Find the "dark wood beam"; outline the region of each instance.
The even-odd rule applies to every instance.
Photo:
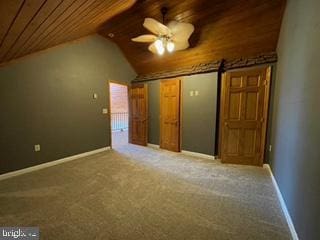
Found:
[[[138,75],[134,81],[135,82],[148,81],[162,79],[169,78],[173,78],[181,76],[193,75],[196,74],[212,72],[216,72],[220,68],[221,62],[221,60],[209,63],[204,63],[182,68],[172,71],[166,71],[142,75]]]
[[[165,71],[147,74],[142,75],[138,75],[132,82],[140,82],[156,80],[161,79],[172,78],[197,74],[204,73],[212,72],[216,72],[220,71],[221,72],[233,69],[248,67],[272,63],[275,63],[277,60],[277,54],[274,52],[270,52],[272,53],[261,54],[257,56],[245,58],[244,57],[235,59],[223,60],[219,60],[214,62],[206,63],[199,64],[188,67],[181,68],[173,71]]]
[[[233,69],[242,68],[260,65],[277,62],[277,56],[276,52],[270,52],[272,53],[268,53],[259,55],[253,57],[245,58],[240,58],[228,60],[225,61],[224,65],[224,69],[225,71]]]

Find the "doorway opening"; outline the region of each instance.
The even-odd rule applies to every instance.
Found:
[[[128,134],[129,120],[128,97],[128,85],[114,82],[109,82],[110,106],[110,114],[111,136],[111,146],[114,148],[128,144]]]

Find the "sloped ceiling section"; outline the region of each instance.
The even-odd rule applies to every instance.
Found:
[[[278,39],[282,17],[285,5],[285,0],[174,0],[166,1],[152,0],[136,1],[133,7],[111,19],[99,30],[100,34],[118,44],[131,64],[135,69],[138,74],[147,74],[157,72],[174,70],[186,67],[195,66],[201,63],[208,63],[216,60],[227,59],[231,59],[243,57],[251,57],[258,54],[267,53],[275,51]],[[190,40],[191,44],[190,49],[161,56],[154,55],[147,50],[148,44],[131,42],[131,38],[149,32],[141,26],[145,17],[152,17],[160,21],[162,18],[160,10],[163,5],[170,9],[165,21],[175,20],[193,23],[196,29]]]
[[[134,4],[136,0],[42,0],[0,0],[0,63],[4,63],[16,58],[63,43],[77,39],[96,32],[100,25],[112,17],[126,10]]]

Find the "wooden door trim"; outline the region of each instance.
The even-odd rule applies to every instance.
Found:
[[[219,159],[223,158],[222,157],[222,131],[223,127],[222,125],[224,113],[224,107],[223,107],[225,103],[224,97],[225,95],[225,83],[227,75],[227,74],[225,71],[222,75],[221,82],[221,86],[220,103],[220,107],[219,124],[219,132],[218,154]]]
[[[149,102],[148,95],[149,97],[148,90],[148,84],[144,84],[145,86],[146,100],[146,104],[145,102],[146,106],[146,132],[145,145],[146,147],[148,143],[149,133],[149,108],[148,104]]]
[[[109,83],[119,84],[120,85],[129,86],[130,84],[123,82],[115,80],[109,80]]]
[[[108,112],[109,128],[109,137],[110,149],[112,149],[112,134],[111,117],[111,92],[110,83],[112,82],[111,80],[107,80],[107,84],[108,98]]]
[[[223,119],[225,112],[224,106],[225,102],[225,90],[226,92],[225,86],[227,78],[227,74],[232,72],[251,71],[249,70],[265,69],[266,73],[265,75],[266,79],[265,96],[264,105],[264,109],[263,113],[264,121],[262,125],[261,149],[260,165],[262,166],[264,161],[266,145],[266,140],[268,121],[270,102],[270,87],[272,79],[271,74],[272,76],[272,68],[269,64],[268,66],[264,66],[244,68],[238,69],[233,69],[223,73],[222,76],[220,102],[220,110],[219,123],[218,154],[219,159],[222,159],[222,152],[223,130]]]
[[[178,113],[179,119],[179,128],[178,135],[179,133],[178,140],[179,138],[178,148],[178,152],[181,152],[182,146],[182,107],[182,82],[181,78],[171,78],[169,79],[164,79],[160,80],[160,117],[159,115],[160,121],[160,125],[159,144],[160,148],[161,146],[162,133],[161,114],[161,110],[163,106],[162,103],[161,99],[162,93],[161,83],[171,81],[179,81],[179,115]]]
[[[182,121],[183,123],[182,119],[183,113],[182,115],[183,103],[183,96],[182,92],[183,94],[182,86],[183,88],[183,83],[182,79],[179,78],[180,82],[180,100],[179,107],[180,105],[179,114],[179,122],[180,126],[179,131],[179,152],[181,152],[182,148]]]
[[[266,79],[265,98],[266,98],[264,102],[264,111],[263,115],[264,119],[262,131],[262,137],[261,148],[263,152],[262,152],[261,156],[261,160],[262,164],[263,164],[265,156],[266,143],[267,139],[267,129],[269,122],[269,116],[270,98],[270,92],[272,77],[272,67],[270,66],[269,65],[266,69]]]

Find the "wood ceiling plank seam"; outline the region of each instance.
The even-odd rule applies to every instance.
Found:
[[[135,12],[135,9],[130,9],[129,11],[124,14],[118,16],[114,19],[111,20],[116,22],[113,24],[106,23],[105,27],[102,27],[100,31],[103,32],[103,31],[110,32],[115,32],[113,26],[116,25],[117,25],[117,29],[121,29],[122,32],[124,32],[130,29],[132,29],[133,26],[141,26],[141,30],[142,28],[143,30],[142,25],[145,17],[155,17],[151,14],[145,14],[137,12],[138,13],[132,13]],[[125,21],[123,21],[123,16],[127,17],[125,16],[130,15],[131,15],[131,20],[129,23]],[[160,14],[160,9],[159,7],[155,7],[153,8],[158,10]],[[110,28],[109,27],[110,25],[114,25]],[[161,22],[162,20],[160,19],[156,19],[159,20]],[[133,15],[133,20],[132,18]],[[147,31],[149,30],[144,30]]]
[[[11,22],[5,34],[0,43],[0,48],[2,47],[4,42],[10,31],[16,20],[20,14],[25,4],[26,0],[23,0],[17,12]]]
[[[117,1],[113,3],[107,7],[107,11],[105,12],[108,12],[109,15],[109,8],[117,8],[117,10],[119,6],[123,6],[124,5],[123,2],[119,1]],[[110,17],[106,19],[107,18],[102,17],[105,15],[101,14],[103,15],[98,16],[100,15],[96,15],[93,19],[88,22],[88,24],[95,23],[99,21],[100,20],[98,20],[100,16],[101,19],[105,19],[102,21],[105,21],[109,19],[110,19]],[[115,15],[112,16],[114,16],[118,14],[117,12]],[[121,7],[120,7],[121,9],[123,8]]]
[[[81,0],[74,0],[71,5],[69,5],[65,11],[56,18],[51,26],[53,26],[53,28],[52,30],[48,30],[50,31],[43,36],[45,37],[39,38],[39,41],[33,42],[33,44],[29,50],[29,52],[33,52],[35,48],[36,49],[39,49],[40,44],[58,27],[61,22],[63,22],[66,18],[63,18],[62,20],[62,16],[77,2]],[[82,1],[81,4],[72,11],[71,14],[73,13],[80,7],[85,3],[88,1]],[[61,20],[58,22],[59,18]],[[69,14],[67,18],[69,17],[70,14]],[[47,30],[49,29],[48,27]]]
[[[135,0],[131,0],[130,2],[128,1],[124,1],[124,3],[120,5],[123,7],[119,7],[122,9],[117,14],[113,14],[113,15],[107,17],[109,18],[105,19],[104,19],[104,23],[106,23],[108,19],[109,20],[117,16],[117,15],[121,15],[124,11],[125,12],[133,6],[135,2]],[[99,22],[105,17],[101,17],[101,19],[95,19],[94,22]],[[100,29],[102,25],[98,27],[100,28],[98,29]]]
[[[23,34],[29,26],[31,23],[40,12],[45,4],[49,1],[48,0],[44,0],[40,6],[30,19],[24,27],[13,43],[11,45],[7,51],[2,57],[1,61],[5,61],[8,59],[6,59],[9,53],[20,39]]]
[[[77,12],[77,11],[87,4],[91,5],[91,1],[89,0],[84,0],[79,6],[70,13],[67,17],[63,19],[63,21],[58,24],[50,31],[49,32],[38,44],[38,46],[39,44],[41,49],[44,49],[49,46],[46,41],[44,46],[41,46],[40,44],[54,33],[58,35],[60,27],[65,25],[67,21],[71,16],[74,16]],[[39,48],[35,47],[30,51],[34,51]],[[58,29],[58,32],[55,31]]]
[[[70,22],[70,24],[63,28],[62,32],[60,32],[59,36],[57,33],[56,37],[52,38],[48,44],[49,46],[52,42],[53,46],[54,44],[58,39],[56,38],[62,35],[66,32],[68,32],[68,35],[72,35],[73,33],[73,29],[74,29],[78,26],[82,24],[89,16],[90,18],[90,14],[93,13],[92,11],[88,11],[85,15],[81,17],[81,21],[78,21],[77,24],[74,24],[74,22]],[[107,2],[99,0],[98,0],[94,1],[99,3],[98,4],[97,6],[93,6],[94,8],[98,8],[99,7],[105,3]]]
[[[27,0],[20,12],[18,17],[16,18],[15,22],[11,28],[0,50],[0,59],[4,60],[3,59],[7,52],[15,43],[15,42],[23,33],[39,10],[44,1],[45,0]]]
[[[94,18],[99,18],[97,17],[101,16],[101,12],[103,14],[104,12],[109,11],[109,8],[114,8],[118,5],[122,6],[124,4],[120,1],[116,1],[115,3],[108,3],[107,7],[109,7],[106,9],[101,9],[103,10],[95,14]],[[90,24],[91,22],[94,23],[94,21],[91,21],[87,23],[84,23],[87,25],[80,27],[82,28],[81,31],[86,31],[90,29],[91,28],[92,28],[95,30],[98,28],[96,27],[93,28]],[[76,28],[82,24],[80,23],[71,30],[71,34],[79,29]],[[98,21],[97,24],[99,24]]]
[[[51,51],[55,49],[58,49],[65,46],[72,46],[72,45],[80,43],[87,40],[88,38],[88,37],[92,36],[92,33],[91,33],[81,37],[77,37],[76,39],[69,41],[65,42],[65,41],[58,45],[50,47],[50,48],[39,50],[39,51],[28,54],[14,59],[12,59],[9,61],[4,62],[0,62],[0,68],[6,66],[8,66],[15,63],[23,61],[26,59],[32,58],[39,55],[44,54]]]
[[[61,0],[56,6],[46,17],[32,32],[24,42],[22,46],[17,49],[16,51],[11,54],[9,58],[13,59],[17,57],[24,48],[24,47],[34,35],[43,25],[52,15],[60,6],[63,2],[63,0]]]
[[[95,19],[99,18],[99,16],[101,16],[104,12],[109,11],[109,8],[114,7],[120,2],[115,2],[117,3],[114,3],[110,5],[108,3],[107,7],[108,5],[107,9],[101,9],[103,10],[93,16],[92,20],[87,23],[84,23],[87,25],[83,26],[81,27],[85,29],[86,29],[90,27],[90,23],[91,24],[95,23]],[[73,31],[77,30],[78,29],[73,29]],[[121,3],[120,5],[122,5]]]
[[[9,1],[9,2],[1,0],[0,3],[0,44],[3,39],[6,33],[10,27],[14,18],[17,14],[17,12],[23,3],[23,0]]]
[[[53,21],[50,22],[49,26],[43,29],[43,31],[41,31],[38,38],[37,37],[35,41],[30,41],[30,45],[29,43],[25,49],[24,49],[20,55],[21,56],[25,55],[31,52],[30,49],[31,47],[41,39],[41,37],[47,30],[48,29],[56,23],[57,19],[59,19],[74,3],[78,1],[79,0],[74,0],[56,16]],[[66,0],[61,1],[63,2]]]
[[[73,33],[74,35],[74,28],[75,29],[79,26],[83,26],[81,25],[86,24],[86,19],[90,19],[91,18],[91,14],[95,14],[99,9],[98,7],[100,7],[105,3],[106,3],[105,1],[101,2],[94,8],[97,8],[98,10],[96,11],[89,11],[86,15],[81,18],[81,22],[79,21],[78,20],[78,24],[74,24],[74,22],[70,22],[70,24],[63,28],[62,32],[58,32],[61,34],[59,35],[57,35],[57,37],[51,41],[51,44],[56,44],[56,42],[60,41],[61,36],[63,37],[65,32],[67,32],[70,37]],[[95,27],[91,26],[87,29],[84,30],[87,31],[90,29],[95,29],[93,28]],[[82,35],[81,32],[77,32],[76,34]],[[107,2],[108,5],[110,2]],[[102,10],[100,9],[102,11],[104,10]]]

